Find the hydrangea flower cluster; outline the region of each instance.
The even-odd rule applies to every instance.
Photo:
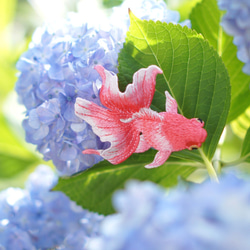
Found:
[[[41,164],[30,176],[26,184],[26,189],[13,188],[9,188],[0,193],[0,249],[6,249],[10,250],[23,249],[33,250],[38,249],[52,249],[50,248],[79,250],[84,249],[90,237],[98,235],[99,225],[104,216],[89,212],[79,207],[61,192],[52,192],[48,191],[57,183],[57,178],[50,168]]]
[[[122,28],[124,33],[126,33],[128,29],[130,22],[128,12],[128,8],[132,11],[134,15],[143,20],[147,20],[160,21],[168,23],[170,22],[175,24],[179,23],[180,18],[180,14],[178,11],[168,10],[166,3],[162,0],[136,0],[138,1],[130,0],[126,0],[118,7],[114,7],[113,12],[111,18],[111,22],[116,24],[117,26]],[[191,24],[190,20],[186,20],[182,22],[181,21],[180,25],[185,26],[185,25],[191,28]]]
[[[129,19],[127,6],[131,6],[139,18],[149,18],[155,20],[178,22],[179,18],[179,13],[175,11],[169,11],[163,1],[149,0],[132,1],[128,0],[121,7],[115,8],[113,16],[110,20],[110,27],[105,30],[100,29],[83,22],[78,15],[72,14],[67,20],[53,24],[49,24],[36,30],[28,51],[23,54],[17,64],[17,68],[20,72],[16,87],[20,102],[24,104],[27,110],[27,117],[23,122],[27,142],[37,145],[37,150],[43,155],[45,160],[52,160],[61,175],[70,175],[88,168],[103,159],[97,155],[84,155],[80,152],[86,149],[105,149],[108,145],[102,142],[93,132],[90,126],[74,115],[74,104],[77,96],[96,103],[100,105],[99,90],[101,83],[99,75],[94,68],[95,64],[101,65],[106,69],[117,73],[118,55],[124,41],[126,32],[129,26]],[[120,15],[121,10],[124,14],[124,20]],[[123,25],[119,24],[120,19]]]
[[[81,22],[77,16],[73,15],[65,21],[57,25],[38,28],[33,36],[33,40],[28,51],[23,54],[17,64],[17,68],[20,72],[19,78],[16,84],[16,90],[19,96],[19,100],[24,104],[27,110],[27,119],[22,123],[26,133],[26,141],[36,145],[39,152],[43,154],[46,161],[51,159],[62,175],[70,175],[90,167],[102,159],[101,157],[90,155],[82,155],[81,151],[87,148],[102,148],[105,146],[92,131],[91,127],[80,119],[74,115],[74,105],[76,97],[81,97],[99,104],[98,90],[99,74],[92,68],[97,64],[103,65],[107,69],[117,72],[117,57],[120,46],[117,38],[114,38],[112,32],[109,33],[89,27]]]
[[[225,249],[229,250],[240,249],[250,249],[250,241],[249,237],[250,229],[250,183],[245,182],[232,176],[229,176],[221,180],[220,184],[208,182],[192,188],[186,192],[178,190],[171,192],[167,196],[165,190],[150,182],[139,183],[134,181],[127,184],[125,191],[119,191],[114,195],[113,203],[118,213],[107,217],[103,221],[101,227],[101,236],[90,240],[89,248],[92,250],[135,250],[158,250],[173,249],[177,250],[186,249],[198,250]]]
[[[233,41],[235,45],[236,45],[238,49],[237,56],[239,60],[245,63],[245,64],[242,70],[246,74],[250,75],[250,1],[246,0],[218,0],[218,5],[221,10],[227,10],[226,14],[223,16],[221,24],[225,31],[230,35],[235,36]]]

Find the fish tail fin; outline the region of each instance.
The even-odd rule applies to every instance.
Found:
[[[126,160],[129,156],[135,152],[138,146],[140,138],[139,132],[136,129],[132,122],[128,123],[121,122],[121,116],[117,113],[113,112],[85,99],[77,98],[75,105],[75,112],[77,116],[84,120],[91,125],[94,133],[99,136],[101,141],[104,142],[108,141],[111,144],[109,148],[103,150],[87,149],[83,151],[83,154],[96,154],[101,156],[113,164],[118,164]]]
[[[83,150],[82,153],[85,154],[93,154],[100,155],[100,150],[90,149],[85,149],[87,150]]]

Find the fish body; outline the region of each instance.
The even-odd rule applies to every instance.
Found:
[[[177,104],[174,98],[166,91],[166,112],[159,112],[153,111],[150,107],[154,94],[157,74],[162,73],[161,69],[154,65],[152,65],[145,69],[141,69],[134,74],[133,83],[128,85],[124,93],[120,92],[118,85],[118,81],[117,76],[106,70],[101,66],[94,67],[102,77],[103,84],[100,91],[100,100],[104,107],[98,105],[85,99],[77,98],[75,105],[75,114],[91,125],[94,133],[98,135],[103,142],[107,141],[111,143],[110,148],[103,150],[87,149],[83,151],[83,154],[98,154],[113,164],[119,164],[125,160],[134,153],[139,153],[147,151],[151,147],[158,150],[153,162],[145,166],[147,168],[153,168],[162,165],[168,158],[172,152],[187,149],[191,149],[200,147],[207,137],[207,132],[203,127],[205,123],[201,120],[196,118],[188,119],[177,112]]]

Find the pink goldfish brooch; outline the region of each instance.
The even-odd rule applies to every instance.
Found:
[[[103,84],[100,90],[100,100],[104,107],[98,105],[85,99],[79,98],[76,99],[75,110],[76,115],[91,125],[94,132],[104,142],[108,141],[111,144],[109,148],[103,150],[87,149],[82,152],[84,154],[96,154],[101,156],[113,164],[119,164],[125,160],[134,153],[139,153],[144,152],[152,147],[158,151],[152,163],[145,166],[147,168],[154,168],[163,164],[169,157],[172,152],[186,149],[190,150],[201,147],[207,136],[207,131],[203,128],[204,122],[198,118],[188,119],[177,113],[177,104],[174,98],[166,90],[166,112],[162,112],[158,113],[150,108],[151,103],[155,92],[156,76],[163,73],[159,67],[152,65],[145,69],[141,69],[136,72],[133,77],[133,83],[128,85],[124,93],[119,91],[117,76],[98,65],[95,68],[101,76]]]

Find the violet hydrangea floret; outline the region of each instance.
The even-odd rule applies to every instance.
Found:
[[[247,0],[218,0],[218,5],[220,9],[226,11],[222,19],[221,24],[226,33],[234,37],[233,41],[237,48],[237,56],[239,60],[246,64],[242,68],[243,73],[250,75],[250,2]]]
[[[209,249],[249,249],[250,245],[249,234],[250,212],[249,194],[250,196],[250,183],[236,178],[235,176],[227,176],[222,178],[220,184],[208,182],[192,187],[185,192],[178,190],[171,191],[168,195],[166,190],[150,182],[144,182],[132,181],[128,182],[124,190],[116,192],[113,198],[113,204],[117,212],[116,214],[106,217],[102,223],[100,236],[91,240],[89,244],[89,249],[94,250],[102,250],[106,249],[113,250],[123,249],[130,250],[134,249],[141,250],[147,250],[156,249],[158,250],[171,249],[179,250],[184,249]]]
[[[180,17],[180,13],[177,11],[167,9],[167,4],[162,0],[136,0],[138,1],[130,0],[124,0],[121,6],[115,7],[111,16],[111,20],[118,25],[123,28],[125,33],[128,29],[130,21],[128,14],[128,8],[139,18],[143,20],[147,20],[160,21],[168,23],[178,24],[191,28],[191,20],[186,20],[180,23],[179,24]]]
[[[93,132],[91,127],[74,114],[74,102],[78,96],[101,105],[99,98],[99,90],[101,86],[100,76],[94,68],[97,64],[117,74],[118,54],[125,40],[126,33],[129,27],[129,18],[127,6],[129,5],[139,18],[157,20],[168,22],[179,23],[179,13],[175,11],[170,11],[162,0],[147,0],[133,1],[127,0],[119,7],[114,8],[113,14],[110,18],[104,21],[109,23],[108,27],[104,30],[89,24],[81,19],[79,15],[73,13],[65,20],[47,24],[35,31],[27,52],[23,54],[17,63],[17,68],[20,72],[15,88],[18,94],[19,100],[26,108],[26,118],[23,122],[27,142],[37,145],[37,150],[42,154],[45,160],[52,160],[61,175],[71,175],[87,169],[103,159],[98,155],[83,155],[82,151],[89,148],[94,149],[104,149],[108,147],[109,143],[103,143]]]
[[[75,173],[86,169],[103,159],[99,156],[87,155],[82,155],[81,151],[89,147],[94,148],[103,148],[105,144],[100,142],[99,138],[93,134],[91,127],[86,124],[74,115],[74,104],[76,97],[81,97],[99,104],[97,81],[99,81],[99,75],[93,68],[96,64],[100,64],[117,73],[117,61],[118,53],[112,53],[116,49],[116,43],[108,32],[102,32],[79,21],[78,25],[74,27],[75,22],[70,18],[57,26],[46,26],[42,28],[38,28],[33,36],[33,40],[28,51],[23,54],[17,64],[17,68],[20,72],[19,78],[16,84],[16,90],[19,96],[20,102],[24,104],[27,110],[27,119],[24,120],[23,125],[26,132],[26,140],[36,145],[39,152],[43,154],[45,160],[53,160],[61,175],[71,175]]]
[[[0,248],[12,250],[21,249],[68,249],[77,250],[84,249],[89,239],[94,236],[98,235],[100,222],[103,220],[103,216],[85,210],[78,206],[73,202],[62,192],[49,191],[56,185],[58,178],[48,166],[40,165],[29,177],[25,189],[15,188],[10,188],[5,190],[0,193]]]

